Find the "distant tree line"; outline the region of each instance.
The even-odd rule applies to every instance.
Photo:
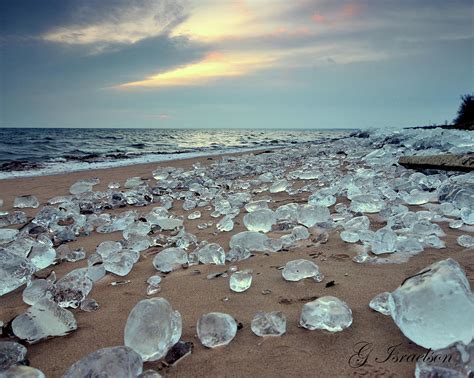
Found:
[[[470,123],[474,123],[474,98],[473,94],[468,94],[461,96],[461,103],[457,113],[457,117],[452,121],[456,125],[461,125]]]

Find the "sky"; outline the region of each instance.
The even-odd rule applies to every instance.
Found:
[[[472,92],[474,87],[474,1],[465,0],[136,0],[0,0],[0,127],[53,127],[210,128],[350,128],[410,126],[449,122],[455,117],[461,95]]]

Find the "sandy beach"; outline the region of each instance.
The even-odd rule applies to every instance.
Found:
[[[242,294],[230,291],[227,278],[206,279],[208,273],[223,272],[229,266],[199,265],[175,271],[163,276],[162,291],[154,296],[165,297],[184,319],[182,340],[194,342],[194,352],[173,367],[164,367],[160,361],[145,363],[144,369],[153,368],[165,376],[263,376],[268,377],[309,376],[334,376],[413,376],[415,364],[412,356],[423,354],[425,350],[409,341],[401,332],[390,318],[370,309],[367,304],[377,294],[397,288],[404,280],[435,261],[452,257],[462,265],[471,281],[474,276],[474,264],[471,251],[456,244],[456,238],[465,232],[449,229],[446,223],[440,223],[445,233],[446,249],[428,249],[402,264],[357,264],[351,260],[356,254],[351,244],[344,243],[338,235],[339,230],[331,231],[326,244],[312,243],[313,237],[284,252],[267,254],[257,253],[249,259],[235,263],[240,269],[252,269],[254,278],[251,288]],[[71,364],[97,349],[109,346],[123,345],[124,326],[131,309],[141,300],[146,298],[147,278],[157,273],[152,264],[153,255],[161,249],[152,248],[144,252],[127,277],[119,277],[109,273],[95,284],[89,297],[94,298],[101,307],[95,312],[72,310],[77,320],[78,329],[67,336],[53,338],[28,346],[28,357],[31,365],[43,371],[47,377],[60,377]],[[123,184],[128,177],[138,176],[153,181],[151,174],[160,164],[145,164],[103,170],[87,171],[51,176],[14,179],[0,181],[1,195],[5,202],[4,209],[11,212],[14,196],[30,194],[38,197],[42,207],[52,196],[68,194],[69,187],[78,180],[96,177],[101,181],[93,190],[105,190],[108,182],[117,181]],[[335,296],[345,301],[352,309],[354,322],[347,330],[333,334],[322,331],[309,331],[297,326],[303,304],[325,295]],[[225,312],[235,317],[244,326],[229,345],[215,349],[207,349],[200,344],[196,334],[196,323],[201,315],[213,311]],[[287,316],[287,330],[284,336],[271,338],[261,338],[253,334],[250,328],[251,317],[259,310],[268,311],[281,311]],[[321,284],[310,280],[286,282],[278,269],[288,261],[299,258],[312,259],[326,276]],[[217,233],[214,226],[200,231],[196,224],[211,220],[210,211],[201,208],[203,218],[185,221],[185,228],[202,240],[219,243],[227,251],[230,236],[245,229],[242,221],[243,213],[236,217],[234,231]],[[22,287],[0,298],[0,320],[5,322],[29,308],[22,300]],[[82,237],[71,243],[70,247],[84,247],[88,255],[94,252],[99,243],[106,240],[121,240],[122,232],[102,234],[92,232],[90,236]],[[269,207],[273,209],[290,202],[306,202],[308,194],[291,197],[285,192],[273,194]],[[64,262],[36,274],[44,277],[53,269],[59,278],[74,268],[86,266],[86,259],[75,263]],[[209,164],[219,157],[180,160],[161,164],[188,169],[194,163]],[[171,214],[186,215],[179,201],[175,201]],[[367,343],[371,343],[371,353],[358,356],[357,351]],[[111,286],[112,281],[131,280],[128,284]],[[135,209],[144,214],[157,204]],[[377,228],[378,215],[370,215],[373,227]],[[25,209],[29,217],[33,216],[38,209]],[[278,237],[284,233],[271,231],[268,235]],[[112,213],[132,209],[129,205]],[[272,290],[270,294],[261,294],[266,289]],[[310,229],[315,238],[318,230]],[[331,280],[335,285],[326,287]],[[270,194],[264,191],[260,196]]]

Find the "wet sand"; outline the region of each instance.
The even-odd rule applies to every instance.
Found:
[[[224,271],[227,267],[200,265],[175,271],[163,277],[161,292],[155,295],[166,298],[183,317],[183,340],[194,342],[194,352],[175,366],[166,368],[158,361],[145,364],[145,368],[157,369],[163,376],[224,377],[240,376],[281,377],[295,376],[316,377],[362,376],[413,376],[415,365],[412,356],[424,353],[424,349],[411,343],[399,330],[391,318],[371,310],[367,304],[376,295],[384,291],[392,291],[402,283],[404,279],[436,261],[450,257],[456,259],[463,267],[471,281],[474,276],[473,252],[457,245],[456,238],[465,232],[448,228],[446,223],[440,223],[447,235],[444,239],[448,248],[442,250],[428,249],[403,264],[369,265],[356,263],[351,260],[356,254],[352,246],[342,241],[337,230],[330,233],[327,244],[318,245],[309,240],[299,242],[298,246],[286,252],[267,254],[257,253],[253,258],[233,264],[242,269],[253,269],[253,282],[251,288],[242,294],[229,291],[228,278],[219,277],[208,281],[208,273]],[[66,337],[57,337],[28,346],[28,356],[31,366],[41,369],[48,377],[60,377],[71,364],[97,349],[110,346],[123,345],[123,331],[128,314],[137,302],[146,298],[146,278],[157,273],[152,264],[154,253],[143,252],[139,261],[125,278],[108,274],[95,284],[89,296],[99,303],[100,309],[95,312],[72,311],[77,319],[78,329]],[[6,202],[2,210],[11,210],[14,196],[31,194],[37,196],[43,206],[50,197],[67,194],[70,186],[79,179],[98,177],[102,181],[93,190],[103,190],[111,180],[123,184],[127,178],[135,176],[152,179],[151,171],[159,166],[174,166],[189,168],[197,161],[206,164],[213,160],[203,158],[131,166],[50,176],[4,180],[0,181],[0,197]],[[333,295],[345,301],[353,311],[353,324],[346,330],[332,334],[322,331],[310,331],[297,326],[303,304],[323,295]],[[235,317],[244,326],[228,346],[215,349],[207,349],[201,345],[196,335],[196,322],[201,315],[213,311],[225,312]],[[263,339],[251,333],[250,324],[253,315],[258,311],[281,311],[287,316],[287,333],[281,337]],[[297,258],[313,259],[325,276],[321,284],[307,279],[296,283],[284,281],[277,267]],[[194,234],[201,240],[220,243],[227,252],[230,236],[245,229],[242,223],[243,212],[237,217],[234,231],[215,234],[215,226],[199,231],[196,225],[207,220],[218,221],[208,211],[201,209],[203,218],[185,221],[186,230]],[[28,308],[22,301],[22,287],[0,298],[0,320],[6,322]],[[89,255],[101,241],[122,239],[121,231],[103,235],[93,232],[89,237],[80,237],[69,245],[73,247],[84,247]],[[270,205],[273,210],[284,203],[306,201],[308,194],[294,198],[285,193],[271,194],[274,200]],[[74,263],[65,263],[45,269],[41,276],[54,269],[59,279],[70,270],[87,265],[85,260]],[[365,343],[372,343],[369,355],[357,356],[356,352]],[[188,214],[181,209],[181,201],[175,201],[171,213],[179,215]],[[128,207],[111,211],[116,213],[132,209],[145,212],[157,205],[142,208]],[[131,280],[127,285],[111,286],[111,281]],[[39,209],[25,209],[30,217]],[[325,287],[329,281],[335,281],[335,286]],[[268,236],[279,236],[284,233],[272,232]],[[261,294],[263,289],[271,289],[268,295]],[[372,220],[376,227],[377,216],[371,216]]]

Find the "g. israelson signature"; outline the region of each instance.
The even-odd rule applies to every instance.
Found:
[[[446,354],[432,351],[431,349],[423,353],[406,353],[401,351],[403,344],[390,345],[384,350],[378,351],[374,351],[374,344],[366,341],[361,341],[354,345],[353,350],[354,353],[349,357],[349,365],[354,368],[359,368],[372,361],[379,364],[390,363],[416,362],[420,361],[432,363],[433,362],[439,363],[446,365],[452,363],[452,358],[451,354]]]

